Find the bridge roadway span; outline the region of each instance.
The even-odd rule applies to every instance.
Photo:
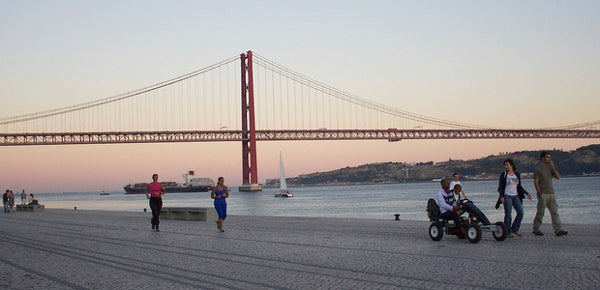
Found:
[[[0,215],[0,289],[7,289],[515,289],[596,289],[600,283],[600,225],[564,225],[570,234],[559,238],[551,234],[551,225],[543,224],[542,229],[547,235],[540,237],[530,234],[531,224],[524,224],[524,237],[498,242],[487,232],[481,242],[475,245],[450,235],[435,243],[428,238],[426,221],[395,221],[390,213],[390,220],[233,216],[227,219],[224,233],[219,232],[213,222],[161,220],[161,233],[150,230],[150,213],[47,209],[43,212],[21,212]]]
[[[531,129],[430,129],[405,130],[390,128],[391,129],[333,130],[324,129],[316,130],[256,130],[256,141],[314,140],[378,140],[399,141],[403,139],[497,139],[566,138],[600,138],[600,130],[569,130],[559,129],[553,130]],[[215,131],[168,131],[146,132],[78,132],[54,133],[6,133],[0,134],[0,146],[37,145],[88,144],[135,143],[188,142],[215,142],[248,140],[248,135],[236,130],[219,130]]]

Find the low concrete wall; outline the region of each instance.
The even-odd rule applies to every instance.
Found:
[[[45,210],[45,206],[43,204],[39,204],[37,205],[16,205],[16,211],[31,212],[39,211],[43,211]]]
[[[193,220],[208,221],[217,220],[218,216],[216,211],[214,208],[194,207],[164,207],[161,209],[161,213],[160,217],[166,219],[189,220]]]

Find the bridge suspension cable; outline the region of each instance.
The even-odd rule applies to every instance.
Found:
[[[599,130],[600,128],[600,120],[596,121],[595,121],[570,125],[559,127],[555,127],[545,128],[543,129],[554,130]]]
[[[338,99],[347,102],[388,115],[429,125],[447,128],[464,129],[481,128],[481,126],[470,124],[454,122],[449,121],[417,114],[394,108],[355,96],[351,94],[322,83],[315,80],[276,63],[275,62],[255,53],[255,64],[261,66],[267,70],[277,73],[286,78],[302,84],[315,90],[322,93]]]
[[[34,120],[67,113],[79,111],[119,101],[157,90],[165,87],[202,74],[238,60],[238,57],[236,56],[207,67],[195,71],[166,81],[143,88],[125,93],[101,99],[61,108],[9,117],[0,118],[0,125],[4,125]]]

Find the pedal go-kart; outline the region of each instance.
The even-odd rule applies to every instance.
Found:
[[[447,220],[440,217],[441,214],[437,202],[433,199],[428,199],[427,214],[431,222],[429,226],[429,236],[434,241],[438,241],[442,239],[444,234],[451,235],[456,235],[459,239],[463,239],[467,238],[471,243],[478,243],[482,237],[482,232],[491,232],[495,240],[500,241],[504,241],[508,236],[508,227],[502,222],[497,222],[494,224],[486,225],[482,224],[477,216],[473,213],[463,210],[459,210],[460,223],[456,226],[452,220]]]

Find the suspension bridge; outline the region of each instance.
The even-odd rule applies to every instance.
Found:
[[[530,129],[504,129],[454,122],[409,112],[364,99],[322,83],[289,69],[251,51],[241,54],[204,68],[151,86],[118,95],[71,106],[16,116],[0,118],[0,146],[135,143],[186,142],[242,142],[242,173],[244,188],[248,190],[259,190],[256,156],[256,141],[310,140],[386,140],[392,142],[407,139],[486,139],[509,138],[600,138],[600,120],[561,127]]]

